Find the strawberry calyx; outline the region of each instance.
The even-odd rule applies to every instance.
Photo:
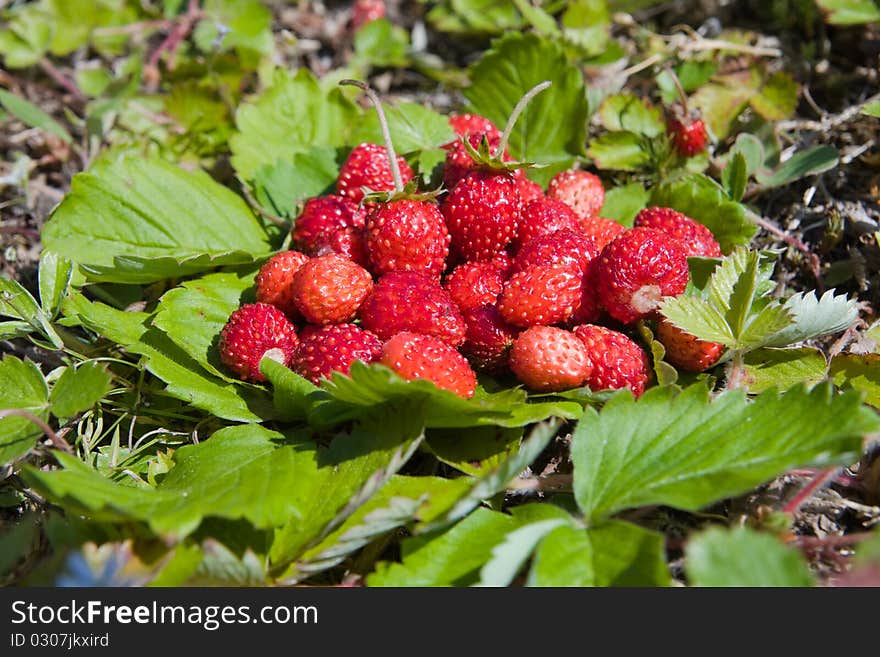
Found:
[[[377,203],[384,204],[404,200],[410,200],[424,202],[436,202],[439,195],[445,191],[442,186],[434,190],[424,191],[418,191],[418,182],[414,177],[399,190],[383,191],[375,191],[367,188],[363,188],[364,194],[362,204]]]

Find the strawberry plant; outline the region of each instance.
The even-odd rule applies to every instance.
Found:
[[[876,520],[880,378],[875,317],[876,212],[834,201],[847,175],[861,176],[876,158],[850,149],[853,138],[876,131],[876,108],[864,98],[813,123],[852,129],[834,142],[801,115],[816,103],[780,43],[746,27],[718,32],[671,29],[675,16],[616,13],[612,2],[355,2],[317,20],[306,2],[287,13],[270,3],[217,0],[183,3],[99,2],[77,19],[62,3],[42,0],[5,9],[0,54],[12,74],[0,78],[0,126],[29,126],[45,146],[29,146],[0,171],[1,202],[23,214],[39,180],[71,180],[28,234],[39,242],[32,276],[12,262],[0,280],[0,578],[7,583],[58,583],[83,556],[98,570],[110,551],[123,557],[125,583],[177,586],[213,584],[265,585],[800,586],[844,581],[872,562],[869,529]],[[822,495],[851,504],[834,518],[841,542],[825,545],[811,501]],[[836,26],[860,22],[845,3],[817,2],[817,16]],[[39,108],[33,80],[60,87],[69,105]],[[278,21],[297,31],[296,45],[283,38]]]

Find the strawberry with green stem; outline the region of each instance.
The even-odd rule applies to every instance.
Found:
[[[673,104],[667,116],[667,133],[676,152],[687,159],[704,151],[707,145],[708,135],[705,124],[698,110],[688,108],[687,96],[677,76],[671,68],[667,67],[667,72],[670,76],[679,94],[681,102]]]
[[[410,182],[406,187],[392,141],[388,122],[377,94],[365,83],[353,80],[342,80],[340,84],[357,86],[367,95],[377,112],[393,180],[393,190],[367,196],[368,200],[377,202],[365,220],[364,242],[370,269],[377,277],[392,271],[414,271],[437,277],[444,271],[449,250],[450,239],[445,222],[433,199],[434,193],[419,194],[415,193],[415,182]]]
[[[466,174],[452,189],[441,207],[451,237],[452,249],[464,260],[490,260],[517,238],[522,202],[515,171],[524,168],[529,163],[504,161],[504,153],[515,123],[531,99],[550,85],[550,81],[545,81],[529,90],[519,101],[511,113],[497,146],[491,147],[488,139],[484,136],[477,149],[464,137],[462,143],[476,165],[475,169]]]

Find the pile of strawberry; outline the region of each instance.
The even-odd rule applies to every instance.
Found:
[[[523,163],[512,162],[505,150],[506,137],[517,114],[516,109],[503,135],[488,119],[471,114],[452,115],[449,120],[459,139],[446,145],[443,195],[416,193],[412,170],[390,145],[363,143],[352,150],[341,170],[334,194],[309,199],[295,223],[292,237],[296,250],[279,253],[266,262],[256,277],[256,301],[233,312],[218,342],[223,363],[245,380],[263,381],[258,362],[267,355],[315,383],[335,371],[347,373],[354,360],[382,363],[406,379],[426,379],[467,399],[475,393],[477,370],[499,377],[512,375],[532,391],[555,392],[585,385],[594,390],[629,388],[638,397],[651,380],[651,364],[643,347],[631,337],[636,322],[658,320],[655,329],[669,362],[687,371],[703,371],[718,360],[723,346],[700,341],[656,317],[662,298],[683,293],[689,278],[687,256],[720,256],[719,245],[705,226],[670,208],[650,207],[639,212],[632,229],[598,215],[606,195],[600,178],[584,170],[568,170],[553,177],[546,192],[525,176]]]

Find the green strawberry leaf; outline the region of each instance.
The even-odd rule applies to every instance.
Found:
[[[705,587],[810,587],[816,584],[803,556],[794,549],[787,547],[776,537],[742,527],[730,530],[712,528],[690,538],[686,546],[685,568],[690,585]]]
[[[252,180],[262,165],[272,166],[279,161],[289,161],[298,153],[308,152],[315,147],[339,147],[349,143],[349,136],[359,114],[357,106],[345,97],[340,89],[335,88],[324,93],[315,76],[304,66],[293,76],[280,69],[276,70],[272,85],[257,97],[240,105],[236,114],[237,131],[229,140],[232,156],[232,164],[241,179]]]
[[[145,368],[167,384],[166,393],[223,419],[242,422],[257,422],[275,415],[270,398],[265,389],[257,386],[234,384],[210,375],[202,366],[159,330],[151,326],[152,314],[120,311],[98,302],[91,303],[79,294],[65,300],[64,313],[89,329],[125,347],[127,351],[142,356]]]
[[[468,484],[467,478],[449,479],[437,477],[411,477],[394,475],[379,491],[318,544],[306,550],[282,576],[283,583],[295,583],[335,566],[349,555],[389,532],[417,521],[427,522],[436,517],[437,513],[447,507],[462,494]]]
[[[339,434],[327,449],[319,452],[318,464],[320,468],[315,477],[308,500],[304,500],[298,513],[275,531],[269,556],[275,568],[286,565],[302,554],[304,550],[319,543],[340,526],[383,487],[387,482],[411,457],[423,438],[423,430],[416,414],[403,407],[396,415],[360,424],[351,432]]]
[[[126,283],[145,283],[172,277],[189,275],[223,264],[250,262],[252,256],[268,253],[270,248],[267,234],[242,199],[201,171],[189,172],[164,161],[131,153],[111,153],[74,178],[71,191],[56,209],[44,228],[43,239],[46,246],[85,268],[92,276],[101,280]]]
[[[336,149],[325,146],[317,146],[307,151],[294,154],[290,159],[260,166],[254,175],[255,197],[263,207],[282,217],[293,219],[297,216],[301,205],[307,199],[324,194],[334,187],[339,171]]]
[[[260,530],[286,527],[290,531],[311,532],[307,539],[315,539],[325,525],[375,473],[378,468],[385,468],[402,445],[414,441],[420,430],[413,422],[403,419],[384,433],[371,428],[357,428],[336,438],[329,448],[322,450],[299,434],[284,435],[255,425],[242,425],[224,428],[212,435],[209,440],[180,448],[174,453],[174,465],[156,488],[134,483],[127,477],[117,483],[104,477],[73,456],[61,455],[58,459],[63,469],[50,472],[28,467],[21,473],[29,484],[48,498],[94,519],[113,522],[139,521],[145,523],[157,534],[180,539],[191,534],[205,518],[244,519]]]
[[[506,427],[524,426],[553,416],[567,418],[578,417],[581,406],[573,402],[559,401],[530,403],[523,389],[515,388],[489,393],[480,387],[472,399],[464,399],[449,391],[440,389],[427,380],[406,381],[388,368],[378,364],[368,365],[356,360],[351,367],[349,377],[334,371],[331,378],[322,382],[321,393],[314,396],[308,420],[315,427],[321,429],[373,413],[375,406],[385,402],[410,401],[421,405],[425,427],[454,427],[458,428],[491,425]]]
[[[44,250],[41,254],[38,275],[39,290],[42,310],[48,318],[52,319],[56,317],[60,309],[61,303],[68,293],[73,275],[73,265],[72,261],[49,250]]]
[[[45,420],[48,414],[47,409],[49,393],[44,377],[37,366],[30,361],[22,360],[7,354],[0,361],[0,410],[11,409],[19,409],[27,411]],[[0,419],[0,464],[5,464],[27,453],[36,444],[38,437],[42,435],[42,430],[30,421],[21,417],[11,416]]]
[[[527,586],[549,586],[560,587],[583,586],[669,586],[670,580],[662,535],[626,522],[613,520],[587,529],[579,529],[572,526],[560,526],[544,537],[534,554],[532,566],[527,579]]]
[[[835,168],[839,162],[839,154],[836,148],[826,145],[820,145],[797,153],[787,160],[773,171],[765,172],[759,169],[755,175],[757,182],[767,188],[782,187],[807,176],[816,175]]]
[[[792,318],[792,322],[786,327],[775,333],[765,341],[766,346],[780,347],[811,339],[823,335],[839,332],[851,326],[858,317],[858,300],[844,295],[835,295],[833,290],[828,290],[818,300],[814,291],[806,293],[798,293],[787,299],[783,306]]]
[[[49,318],[33,297],[20,283],[3,275],[0,279],[0,316],[10,317],[25,323],[29,326],[31,330],[44,336],[54,348],[59,349],[63,348],[63,343],[51,323]]]
[[[394,105],[382,105],[388,121],[392,142],[398,154],[405,154],[437,148],[455,140],[456,136],[451,127],[447,117],[425,106],[412,103],[405,102]],[[370,142],[384,144],[381,130],[376,112],[372,111],[367,113],[355,129],[351,139],[352,143]]]
[[[606,131],[626,131],[651,138],[656,137],[666,132],[661,107],[649,105],[644,99],[629,93],[622,93],[606,97],[598,110],[598,117]]]
[[[465,431],[453,428],[445,429],[430,429],[426,435],[426,443],[431,452],[441,461],[470,476],[480,476],[495,468],[506,458],[512,455],[518,449],[523,433],[523,427],[508,428],[493,426],[472,427]]]
[[[745,355],[744,360],[745,371],[744,384],[750,393],[760,393],[771,388],[787,389],[801,383],[811,386],[825,379],[828,367],[825,357],[820,350],[806,347],[784,349],[766,348],[753,351]]]
[[[880,408],[880,354],[873,353],[867,354],[847,354],[837,354],[831,361],[828,375],[835,385],[844,390],[855,390],[864,394],[866,403],[876,408]]]
[[[632,227],[635,216],[646,206],[649,198],[648,191],[638,182],[612,188],[606,192],[604,203],[599,215],[616,221],[627,227]]]
[[[508,484],[525,470],[539,456],[559,430],[560,423],[556,421],[549,421],[538,425],[532,430],[528,438],[522,442],[518,450],[505,458],[492,469],[473,481],[469,490],[441,517],[416,529],[417,533],[430,532],[454,522],[470,513],[484,501],[505,490]]]
[[[584,154],[588,110],[582,74],[578,67],[568,61],[561,46],[556,41],[531,34],[509,34],[493,42],[492,47],[469,71],[471,84],[464,92],[472,112],[483,115],[502,128],[517,103],[526,92],[547,79],[553,85],[535,97],[519,118],[509,141],[510,154],[517,160],[533,162],[547,166],[529,171],[531,178],[544,186],[558,172],[570,167],[573,161]]]
[[[830,384],[821,384],[810,390],[799,386],[783,394],[770,390],[749,401],[743,391],[727,391],[710,400],[706,386],[697,383],[676,396],[672,388],[651,388],[636,402],[628,393],[619,393],[608,402],[600,414],[588,407],[573,434],[574,494],[585,516],[593,522],[624,509],[659,504],[695,511],[721,499],[746,492],[792,467],[833,463],[849,463],[858,457],[863,436],[878,429],[880,422],[874,413],[861,405],[859,393],[833,394]]]
[[[827,22],[833,25],[860,25],[880,21],[880,9],[874,0],[815,0],[818,6],[823,13]]]
[[[71,367],[66,368],[53,387],[49,400],[52,414],[60,418],[70,418],[92,407],[101,400],[110,388],[111,380],[110,375],[102,364],[96,361],[87,361],[80,364],[75,368]]]
[[[605,132],[591,142],[588,151],[588,155],[599,169],[637,172],[651,163],[651,156],[643,136],[631,131],[618,131],[616,132]]]
[[[557,529],[572,525],[572,518],[560,510],[560,514],[564,517],[541,520],[525,525],[514,530],[505,536],[503,541],[496,545],[491,552],[491,557],[483,566],[480,573],[479,586],[509,586],[528,561],[538,545],[549,534]]]

